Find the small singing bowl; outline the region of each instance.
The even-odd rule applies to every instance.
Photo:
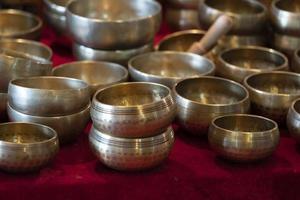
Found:
[[[170,8],[170,7],[166,9],[166,13],[165,15],[167,23],[171,29],[176,30],[182,30],[191,29],[195,29],[200,27],[199,25],[198,14],[197,10],[187,9],[178,9]]]
[[[198,7],[198,3],[199,5],[200,0],[167,0],[167,2],[165,2],[169,5],[167,6],[175,7],[181,9],[192,9],[196,10]]]
[[[68,77],[73,78],[80,79],[88,83],[91,89],[91,96],[98,90],[107,86],[112,85],[117,83],[126,82],[128,78],[128,73],[127,69],[122,66],[118,64],[108,62],[92,61],[81,61],[77,62],[73,62],[61,65],[53,69],[53,76]]]
[[[215,65],[208,59],[202,56],[191,53],[183,52],[162,51],[160,52],[153,52],[137,56],[131,59],[128,64],[128,69],[131,77],[134,81],[149,82],[153,82],[162,84],[172,88],[174,84],[183,79],[187,78],[204,76],[209,75],[214,75],[215,71]]]
[[[281,0],[274,0],[271,5],[270,18],[273,26],[276,32],[283,34],[290,35],[299,36],[300,32],[300,22],[299,24],[300,18],[300,11],[299,13],[300,7],[300,2],[296,0],[291,1]]]
[[[160,27],[161,19],[161,7],[158,2],[151,0],[130,0],[132,1],[124,0],[113,0],[115,1],[107,0],[86,0],[84,1],[71,1],[67,6],[66,16],[67,18],[67,27],[71,35],[76,42],[90,48],[108,50],[112,50],[119,49],[117,50],[136,48],[151,42],[158,31]]]
[[[42,20],[38,17],[27,12],[19,10],[9,9],[2,9],[4,10],[0,10],[0,21],[1,25],[0,32],[0,38],[16,38],[31,39],[36,40],[39,38],[42,26]]]
[[[174,141],[174,133],[171,127],[169,127],[161,133],[155,136],[151,137],[135,139],[122,138],[116,137],[111,136],[99,131],[93,126],[90,132],[89,139],[90,146],[92,150],[98,159],[104,164],[109,167],[117,170],[126,171],[143,170],[155,167],[156,166],[162,164],[163,161],[167,159],[170,152],[172,148]]]
[[[214,77],[200,77],[198,78],[192,78],[183,80],[179,82],[173,87],[173,91],[177,105],[177,120],[182,128],[194,135],[206,135],[212,119],[222,115],[234,113],[248,113],[250,108],[250,103],[248,91],[240,84],[230,80]]]
[[[46,76],[42,77],[36,77],[24,78],[16,79],[10,82],[8,90],[8,100],[10,105],[16,110],[25,114],[32,115],[36,115],[45,117],[50,116],[56,116],[72,114],[80,111],[88,105],[90,101],[90,89],[89,85],[85,82],[81,80],[65,77]]]
[[[94,126],[100,131],[113,136],[127,138],[138,138],[147,137],[159,134],[167,128],[172,122],[176,114],[176,105],[172,97],[171,90],[167,87],[159,84],[135,82],[136,83],[122,83],[107,87],[97,92],[93,98],[91,112],[91,117],[94,123]]]
[[[89,116],[90,108],[90,104],[82,110],[74,114],[57,116],[49,117],[37,116],[25,114],[16,110],[9,105],[9,102],[7,105],[7,110],[9,119],[14,122],[28,122],[42,124],[50,127],[54,129],[57,133],[59,140],[60,144],[64,144],[72,142],[76,139],[79,134],[83,132],[90,118]]]
[[[265,158],[271,155],[275,150],[279,142],[280,135],[277,123],[270,119],[259,116],[254,115],[236,114],[231,115],[227,115],[218,117],[213,120],[210,126],[209,131],[208,138],[210,145],[215,152],[225,158],[235,161],[247,162],[260,160]]]
[[[0,93],[0,121],[2,121],[6,119],[7,119],[7,113],[6,109],[7,105],[7,93]]]
[[[300,73],[300,49],[299,49],[295,51],[292,62],[291,69],[291,70],[295,72]]]
[[[239,82],[243,82],[244,78],[249,75],[254,73],[271,71],[288,70],[288,60],[285,55],[275,50],[267,48],[255,46],[244,46],[242,47],[232,48],[224,51],[220,53],[217,60],[217,64],[218,68],[216,73],[220,76],[226,78]]]
[[[273,42],[272,44],[274,49],[275,49],[286,54],[289,58],[293,58],[294,54],[294,53],[298,48],[299,50],[300,44],[300,38],[298,37],[288,35],[284,35],[276,33],[273,33]]]
[[[285,124],[286,118],[287,113],[290,106],[294,100],[300,97],[300,75],[295,73],[289,72],[284,72],[275,71],[271,72],[263,72],[250,75],[245,78],[244,83],[249,92],[252,106],[251,107],[255,113],[266,117],[272,119],[281,125]]]
[[[291,105],[288,112],[287,119],[287,127],[291,136],[299,143],[300,141],[300,99],[296,99]]]
[[[14,123],[6,123],[0,124],[0,169],[11,172],[25,172],[37,170],[43,167],[50,162],[54,158],[57,153],[59,149],[59,144],[57,134],[52,128],[43,125],[31,123],[24,123],[20,122]]]
[[[111,62],[120,64],[126,66],[127,66],[129,60],[133,57],[144,53],[151,52],[153,49],[153,43],[151,42],[140,47],[124,50],[104,50],[94,49],[75,43],[73,45],[73,53],[77,60],[85,60],[104,61]]]
[[[199,15],[200,24],[206,29],[210,27],[221,14],[225,14],[232,17],[233,21],[233,25],[229,33],[232,34],[250,34],[259,33],[263,32],[266,28],[267,24],[267,10],[265,6],[258,1],[250,0],[221,0],[223,1],[215,0],[202,0],[200,2],[198,11]]]

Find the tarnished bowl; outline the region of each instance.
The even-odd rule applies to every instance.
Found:
[[[101,162],[109,167],[117,170],[128,171],[149,169],[158,165],[168,158],[168,156],[172,148],[174,141],[174,133],[171,127],[168,128],[158,135],[151,137],[136,139],[120,138],[111,136],[99,131],[94,127],[92,127],[89,137],[90,146],[92,150],[97,157]]]
[[[258,1],[250,0],[202,0],[200,2],[198,11],[199,15],[200,24],[206,29],[208,29],[220,15],[225,14],[233,18],[233,26],[229,34],[251,34],[260,33],[266,29],[267,17],[267,10],[265,6]]]
[[[179,82],[174,86],[173,91],[177,105],[177,120],[182,128],[195,135],[206,135],[212,119],[225,114],[238,113],[247,113],[250,108],[250,103],[248,91],[240,84],[230,80],[214,77],[201,77],[197,78],[186,79]]]
[[[299,49],[297,50],[296,50],[294,54],[292,63],[291,68],[291,70],[295,72],[300,73],[300,49]]]
[[[275,50],[267,48],[255,46],[245,46],[243,47],[234,48],[223,51],[219,54],[217,62],[217,74],[222,77],[223,77],[239,82],[243,82],[244,78],[249,75],[254,73],[272,71],[284,70],[288,70],[288,60],[285,55]]]
[[[123,66],[113,63],[108,62],[92,61],[80,61],[78,62],[73,62],[61,65],[53,69],[53,75],[55,76],[68,77],[73,78],[80,79],[88,83],[91,89],[91,96],[98,90],[107,86],[127,81],[128,77],[128,71]]]
[[[91,117],[94,123],[95,128],[104,133],[118,137],[131,138],[141,138],[156,135],[164,131],[172,122],[176,114],[176,105],[172,97],[171,90],[165,86],[153,83],[121,83],[102,89],[96,93],[93,98],[91,112]]]
[[[169,7],[170,6],[183,9],[192,9],[196,10],[198,7],[198,3],[199,5],[200,0],[167,0],[166,3]]]
[[[0,93],[0,121],[2,121],[6,119],[7,119],[7,113],[6,109],[7,105],[7,93]]]
[[[298,36],[300,35],[300,22],[299,24],[300,18],[300,11],[299,13],[300,7],[300,2],[296,0],[289,1],[285,0],[274,0],[271,5],[270,18],[275,31],[282,34]]]
[[[286,123],[286,117],[287,113],[290,106],[294,100],[300,97],[300,75],[295,73],[289,72],[265,72],[251,75],[245,78],[244,83],[249,92],[252,105],[252,110],[258,114],[274,120],[281,125]]]
[[[300,140],[300,105],[300,99],[296,99],[291,105],[288,112],[287,119],[287,125],[289,132],[290,133],[292,137],[296,139],[299,144]]]
[[[67,15],[67,26],[71,35],[77,43],[78,43],[91,48],[106,50],[115,50],[130,49],[139,47],[151,42],[158,31],[160,27],[161,19],[161,7],[158,2],[151,0],[130,0],[132,1],[124,0],[87,0],[83,1],[71,1],[67,6],[66,17]]]
[[[165,17],[168,24],[171,29],[176,30],[183,30],[190,29],[199,28],[198,14],[197,10],[189,9],[178,9],[170,8],[170,7],[166,9]]]
[[[68,115],[64,115],[58,116],[48,117],[29,115],[20,112],[14,109],[8,104],[7,105],[7,109],[8,115],[10,120],[16,122],[28,122],[42,124],[50,127],[54,129],[57,133],[59,140],[60,144],[64,144],[69,143],[74,141],[79,134],[83,132],[89,120],[90,105],[89,105],[82,110],[76,113]]]
[[[213,120],[210,127],[208,136],[209,142],[213,150],[220,155],[228,159],[236,161],[254,161],[262,159],[267,157],[271,155],[275,150],[279,142],[280,133],[279,132],[278,125],[273,121],[269,119],[259,116],[253,115],[248,115],[236,114],[234,115],[228,115],[219,117]]]
[[[144,53],[151,52],[153,49],[153,44],[151,41],[151,43],[144,45],[140,47],[131,49],[123,50],[104,50],[94,49],[75,43],[73,45],[73,53],[77,60],[87,60],[104,61],[118,63],[127,66],[128,61],[133,57]]]
[[[299,37],[284,35],[276,33],[274,33],[273,44],[272,42],[273,47],[279,51],[280,51],[284,53],[290,58],[291,58],[294,56],[294,52],[298,49],[299,49],[300,45],[300,39]]]
[[[38,77],[24,78],[16,79],[10,82],[8,92],[8,100],[10,105],[16,110],[25,114],[43,116],[55,116],[66,115],[76,113],[80,111],[88,105],[90,101],[90,90],[89,85],[85,82],[81,80],[71,78],[61,77],[55,77],[48,76],[44,77]]]
[[[29,39],[33,39],[35,40],[39,38],[42,26],[42,20],[38,17],[34,15],[24,11],[11,9],[3,9],[1,10],[0,11],[0,21],[1,25],[0,32],[0,38],[18,38]]]
[[[15,172],[25,172],[30,171],[37,170],[49,163],[54,157],[57,153],[59,149],[59,144],[56,132],[51,128],[43,125],[31,123],[23,123],[6,123],[0,124],[0,168],[6,171]]]
[[[131,59],[128,64],[128,68],[131,78],[135,81],[153,82],[162,84],[172,88],[175,83],[181,80],[186,78],[203,76],[208,75],[214,75],[215,69],[215,65],[208,59],[202,56],[197,55],[192,53],[182,52],[163,51],[159,52],[153,52],[137,56]]]

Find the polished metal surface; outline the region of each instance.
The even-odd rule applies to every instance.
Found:
[[[289,72],[273,72],[266,72],[254,74],[249,76],[245,78],[244,83],[249,92],[252,105],[251,107],[254,112],[258,114],[266,117],[272,119],[281,125],[286,123],[286,116],[289,108],[292,102],[296,99],[300,97],[300,75],[295,73]]]
[[[160,164],[167,159],[170,152],[172,148],[174,141],[174,133],[171,127],[168,128],[158,135],[151,137],[135,139],[121,138],[111,136],[99,131],[93,126],[90,132],[89,137],[90,146],[93,152],[102,163],[111,168],[118,170],[124,171],[143,170],[151,168],[156,166]]]
[[[289,0],[291,1],[283,0],[274,0],[271,5],[270,16],[270,17],[274,30],[275,31],[282,34],[288,35],[299,36],[300,34],[300,22],[299,24],[300,18],[300,1],[296,0]]]
[[[86,60],[103,61],[112,62],[121,64],[125,66],[127,66],[128,62],[131,58],[144,53],[151,52],[153,49],[153,44],[151,41],[150,43],[143,45],[143,46],[131,49],[121,50],[104,50],[94,49],[75,43],[73,45],[73,53],[77,60]]]
[[[7,119],[7,113],[6,109],[7,103],[7,93],[0,93],[0,121],[2,121],[6,119]]]
[[[290,58],[291,58],[294,56],[294,52],[300,47],[300,38],[298,37],[286,35],[279,34],[277,33],[273,33],[274,37],[273,38],[273,43],[272,41],[273,48],[284,53]]]
[[[265,6],[259,2],[254,0],[221,0],[223,1],[217,0],[202,0],[200,2],[198,11],[199,15],[200,24],[206,29],[212,25],[213,23],[220,15],[225,14],[233,18],[233,26],[229,34],[254,34],[263,32],[266,28],[267,18],[267,10]]]
[[[294,54],[291,66],[291,70],[297,73],[300,73],[300,49],[299,49],[295,51]]]
[[[162,84],[172,88],[175,83],[183,79],[191,77],[196,77],[208,75],[214,75],[215,69],[215,65],[208,59],[202,56],[197,55],[192,53],[183,52],[167,51],[163,51],[159,52],[153,52],[137,56],[131,59],[128,64],[128,69],[131,77],[134,81],[149,82],[153,82]]]
[[[128,78],[128,73],[127,69],[120,65],[113,63],[108,62],[92,61],[81,61],[77,62],[72,62],[64,64],[58,66],[53,69],[53,76],[67,77],[79,79],[84,81],[89,84],[91,91],[91,97],[98,90],[103,88],[117,83],[126,82]]]
[[[201,77],[197,78],[192,78],[183,80],[177,83],[173,88],[174,97],[177,104],[177,120],[182,128],[195,135],[202,135],[207,134],[208,128],[213,118],[226,114],[235,113],[245,113],[249,112],[250,106],[249,94],[245,87],[240,84],[230,80],[214,77]]]
[[[38,17],[30,13],[24,11],[11,9],[3,9],[1,10],[0,11],[0,38],[16,38],[31,39],[36,40],[39,38],[42,26],[42,20]]]
[[[189,9],[177,9],[169,7],[170,8],[166,8],[165,15],[166,21],[170,28],[174,30],[182,30],[191,29],[200,28],[199,23],[197,10]]]
[[[199,4],[201,0],[166,0],[166,5],[170,6],[171,7],[175,7],[181,9],[192,9],[197,10],[198,6],[198,4]]]
[[[165,130],[172,122],[176,114],[176,105],[172,97],[171,90],[165,86],[159,84],[151,83],[132,82],[130,83],[122,83],[107,87],[97,92],[93,98],[91,112],[91,117],[94,123],[95,128],[104,133],[118,137],[133,138],[141,138],[156,135]]]
[[[44,3],[46,8],[49,12],[54,13],[61,15],[64,15],[66,11],[66,8],[67,4],[71,1],[69,0],[43,0]]]
[[[67,26],[71,35],[77,43],[78,43],[91,48],[106,50],[115,50],[130,49],[139,47],[149,43],[153,40],[160,27],[161,19],[161,7],[158,2],[151,0],[130,0],[132,1],[124,0],[87,0],[83,1],[71,1],[67,6],[66,17],[67,15]]]
[[[273,49],[256,46],[242,46],[244,47],[239,47],[226,50],[220,53],[217,60],[216,64],[218,67],[216,72],[219,76],[233,80],[239,82],[243,82],[244,78],[249,75],[254,73],[272,71],[285,70],[287,71],[289,69],[288,60],[285,55]]]
[[[213,150],[218,154],[228,159],[235,161],[253,161],[260,160],[269,156],[274,152],[279,142],[280,135],[279,131],[278,126],[275,122],[269,119],[260,116],[252,115],[234,114],[232,115],[227,115],[219,117],[213,120],[210,127],[208,137],[209,142]]]
[[[37,170],[49,163],[54,157],[57,153],[59,149],[59,145],[58,141],[57,134],[52,128],[38,124],[28,123],[18,123],[6,123],[0,124],[0,169],[11,172],[26,172],[30,171]]]
[[[14,122],[28,122],[46,125],[54,129],[57,133],[59,140],[60,144],[64,144],[69,143],[74,141],[79,134],[83,132],[89,120],[90,105],[89,105],[82,110],[76,113],[68,115],[64,115],[52,117],[46,117],[30,115],[25,114],[18,111],[14,109],[8,104],[7,105],[7,109],[8,115],[10,120]]]
[[[291,105],[288,112],[287,119],[287,125],[290,135],[298,142],[300,142],[300,100],[298,99],[296,99]]]
[[[90,89],[89,85],[85,82],[81,80],[71,78],[61,77],[47,76],[42,77],[37,77],[23,78],[12,80],[9,85],[8,92],[8,100],[10,105],[16,110],[25,114],[42,116],[44,117],[51,116],[55,116],[66,115],[76,113],[80,111],[88,105],[90,101]]]

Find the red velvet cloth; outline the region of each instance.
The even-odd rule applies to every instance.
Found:
[[[87,138],[90,124],[74,144],[62,147],[54,162],[39,172],[28,174],[10,174],[0,171],[0,200],[13,199],[50,200],[61,199],[65,200],[90,199],[231,199],[300,199],[300,193],[298,189],[300,185],[300,150],[295,141],[288,136],[283,129],[280,144],[273,156],[261,162],[249,164],[237,164],[219,158],[210,148],[206,138],[197,138],[186,134],[175,126],[176,134],[176,139],[174,147],[168,160],[160,166],[148,171],[138,172],[121,172],[110,169],[101,164],[90,151]],[[55,66],[72,60],[70,42],[46,28],[43,33],[42,42],[51,46],[55,53],[53,59]],[[168,30],[164,27],[156,39],[160,39]]]

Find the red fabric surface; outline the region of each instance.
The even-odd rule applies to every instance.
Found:
[[[176,139],[174,147],[168,160],[162,165],[151,170],[140,172],[121,172],[110,169],[101,164],[90,151],[88,143],[88,134],[90,124],[74,144],[62,147],[54,162],[39,172],[28,174],[8,174],[0,171],[0,199],[18,199],[45,200],[62,199],[66,200],[89,199],[265,199],[300,199],[300,193],[298,189],[300,185],[300,150],[295,141],[288,136],[283,129],[279,147],[273,156],[261,162],[249,164],[238,164],[221,159],[211,151],[206,138],[197,138],[186,134],[175,126],[176,134]],[[51,29],[46,28],[43,33],[42,42],[51,46],[55,53],[53,59],[55,66],[72,60],[70,42],[61,36],[57,36]],[[156,39],[160,39],[168,30],[164,27]]]

